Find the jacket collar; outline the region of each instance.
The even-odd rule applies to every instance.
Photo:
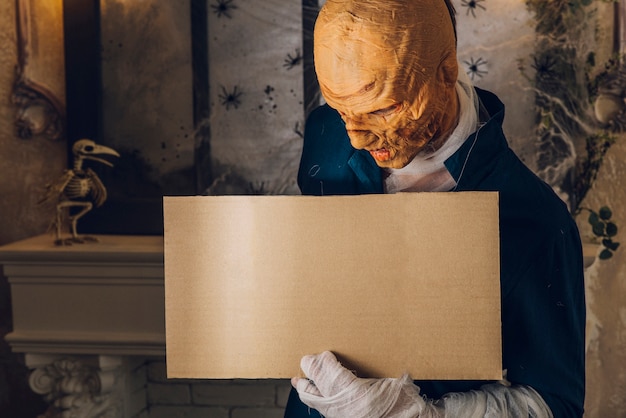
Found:
[[[476,187],[490,171],[497,155],[507,150],[508,146],[502,130],[502,126],[505,111],[503,103],[493,94],[481,89],[475,88],[481,103],[489,115],[489,119],[480,125],[476,132],[470,134],[461,147],[445,162],[445,166],[457,183],[455,191],[470,190]]]
[[[457,183],[454,191],[471,190],[490,170],[490,161],[494,161],[496,155],[508,149],[508,145],[502,131],[502,126],[505,110],[504,105],[493,93],[474,87],[478,95],[479,100],[489,115],[489,119],[479,127],[477,131],[468,136],[463,145],[450,157],[444,162],[445,166]],[[368,152],[361,150],[355,150],[348,163],[358,180],[359,193],[383,193],[382,171]]]
[[[378,194],[383,193],[382,171],[368,152],[363,150],[356,150],[352,155],[348,161],[348,164],[354,173],[358,180],[358,193],[367,194]]]

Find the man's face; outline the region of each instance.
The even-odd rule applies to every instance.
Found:
[[[368,150],[379,166],[387,168],[403,168],[420,152],[437,149],[456,122],[456,93],[455,86],[457,71],[454,36],[448,12],[442,0],[430,2],[394,2],[399,9],[386,15],[380,11],[388,8],[389,3],[383,2],[384,9],[375,7],[373,1],[329,0],[320,14],[315,31],[315,65],[321,91],[328,104],[341,114],[353,148]],[[401,22],[399,16],[406,16],[406,20]],[[442,29],[447,24],[448,30]]]

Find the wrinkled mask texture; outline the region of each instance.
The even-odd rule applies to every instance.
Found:
[[[315,26],[314,41],[315,66],[322,94],[329,105],[341,113],[353,147],[368,150],[380,167],[397,168],[405,167],[419,152],[432,152],[439,148],[456,123],[457,105],[455,86],[458,68],[457,63],[454,30],[448,9],[443,0],[328,0],[320,12]]]

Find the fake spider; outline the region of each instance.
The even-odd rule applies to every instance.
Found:
[[[554,67],[556,63],[556,59],[548,55],[544,55],[539,58],[535,56],[533,58],[534,63],[530,65],[536,72],[537,76],[541,79],[546,79],[553,78],[557,75],[554,70]]]
[[[288,53],[287,56],[284,61],[283,67],[287,68],[287,70],[289,70],[298,65],[302,62],[303,58],[300,49],[296,49],[296,52],[293,57],[292,55]]]
[[[231,10],[237,9],[236,5],[232,4],[234,0],[217,0],[216,4],[210,6],[215,14],[216,14],[218,18],[225,16],[228,18],[232,18],[231,13],[230,15]]]
[[[468,16],[470,12],[475,19],[476,16],[475,11],[479,8],[485,10],[486,10],[486,8],[480,4],[478,4],[486,0],[462,0],[462,6],[467,8],[466,16],[467,14]]]
[[[483,60],[480,56],[475,62],[473,58],[470,58],[470,61],[463,61],[468,67],[467,73],[470,77],[472,82],[476,76],[481,78],[489,72],[478,68],[482,65],[486,65],[487,61]]]
[[[303,139],[304,137],[304,133],[303,133],[301,128],[300,127],[300,123],[298,120],[295,124],[294,131],[294,133],[298,136]]]
[[[225,87],[221,86],[222,93],[218,95],[221,104],[226,107],[226,110],[230,110],[231,106],[237,109],[241,103],[240,97],[244,93],[239,90],[238,86],[234,86],[233,90],[231,92],[227,91]]]

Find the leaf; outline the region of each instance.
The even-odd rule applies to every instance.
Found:
[[[608,222],[606,226],[606,232],[607,236],[612,237],[616,235],[618,231],[618,229],[617,225],[612,222]]]
[[[590,216],[589,214],[588,222],[593,226],[594,226],[600,222],[599,217],[597,213],[593,211],[590,211]]]
[[[610,239],[603,239],[602,241],[602,245],[609,249],[613,251],[617,250],[620,244],[619,242],[615,242]]]
[[[594,224],[592,229],[594,234],[599,237],[601,237],[605,235],[605,224],[601,222],[597,222],[599,223]]]
[[[609,207],[605,206],[603,206],[599,211],[599,215],[601,219],[606,220],[610,219],[612,215],[612,212]]]
[[[605,249],[600,252],[599,257],[601,260],[605,260],[611,258],[613,255],[611,251],[607,249]]]

